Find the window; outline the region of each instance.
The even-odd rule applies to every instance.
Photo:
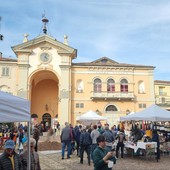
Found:
[[[1,87],[0,85],[0,90],[4,92],[10,93],[10,87],[6,86],[7,85],[2,85]]]
[[[126,79],[122,79],[121,82],[120,86],[121,92],[128,92],[128,81]]]
[[[9,67],[2,67],[2,76],[9,76]]]
[[[102,91],[102,87],[101,80],[98,78],[94,80],[94,92],[97,92],[98,93]]]
[[[76,103],[76,108],[84,108],[84,103]]]
[[[106,108],[106,112],[111,111],[117,111],[117,109],[114,105],[110,105]]]
[[[165,92],[164,93],[165,89],[164,87],[159,87],[159,95],[162,96],[166,93]]]
[[[109,79],[107,82],[107,92],[115,92],[115,81],[113,79]]]
[[[139,108],[146,108],[146,104],[139,104]]]

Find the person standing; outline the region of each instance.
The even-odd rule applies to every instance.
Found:
[[[68,122],[65,123],[65,128],[62,129],[61,135],[60,137],[62,145],[62,159],[64,159],[65,149],[67,145],[67,156],[68,160],[70,158],[71,148],[71,142],[73,138],[72,129],[70,127]]]
[[[23,146],[22,139],[24,138],[24,134],[22,126],[20,126],[19,131],[18,137],[19,139],[18,138],[19,142],[19,155],[23,150]],[[21,125],[22,125],[22,124],[21,123]]]
[[[39,130],[35,125],[34,127],[33,134],[33,138],[34,138],[36,142],[35,147],[35,152],[39,151],[38,150],[38,142],[40,134]]]
[[[5,143],[5,147],[4,147],[5,149],[3,153],[0,157],[0,170],[21,170],[23,169],[19,154],[18,154],[14,151],[15,147],[15,144],[13,140],[7,140]]]
[[[88,129],[85,128],[81,134],[80,137],[80,163],[83,164],[83,161],[84,151],[86,151],[88,160],[88,165],[90,165],[90,147],[92,143],[92,141],[89,131],[88,133]]]
[[[97,146],[97,140],[96,142],[97,137],[101,134],[100,133],[97,129],[97,125],[95,125],[94,124],[93,129],[90,135],[91,135],[92,140],[91,151],[91,158],[93,161],[93,152]]]
[[[153,130],[152,141],[153,142],[157,142],[157,147],[156,158],[157,162],[159,158],[160,160],[160,145],[159,136],[156,130]]]
[[[116,160],[114,155],[114,151],[109,151],[105,149],[106,143],[106,141],[104,135],[99,135],[97,139],[97,143],[98,145],[95,150],[94,149],[93,156],[94,170],[112,170],[113,163],[116,164]],[[112,166],[109,165],[111,164]]]
[[[77,156],[81,157],[80,156],[80,137],[81,133],[82,125],[78,125],[80,126],[75,126],[75,136],[76,144]]]
[[[106,124],[105,126],[105,130],[103,134],[106,140],[106,148],[109,152],[112,148],[112,144],[113,145],[115,138],[114,140],[114,136],[112,132],[109,128],[109,124]]]
[[[36,143],[35,139],[31,138],[30,139],[30,156],[31,164],[30,166],[31,170],[41,170],[39,158],[39,156],[37,152],[36,153],[34,148],[35,148]],[[28,154],[28,150],[26,149],[20,156],[22,165],[24,170],[27,170]],[[27,144],[28,146],[28,143]]]
[[[121,158],[123,158],[124,154],[124,148],[125,134],[123,129],[122,128],[118,134],[117,134],[116,138],[118,141],[116,148],[116,156],[118,159],[119,148],[121,148]]]

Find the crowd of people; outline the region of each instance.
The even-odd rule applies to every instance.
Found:
[[[144,138],[147,134],[147,130],[142,129],[138,123],[131,124],[131,129],[127,129],[130,131],[129,135],[125,134],[126,128],[125,124],[121,122],[118,126],[114,125],[111,128],[107,122],[103,127],[100,123],[96,125],[86,126],[81,125],[73,127],[72,125],[67,122],[66,122],[64,127],[61,132],[62,153],[61,157],[65,160],[65,151],[67,146],[67,158],[69,159],[71,154],[75,151],[77,152],[77,156],[81,157],[80,158],[80,163],[83,164],[84,154],[86,151],[88,164],[89,166],[92,161],[94,164],[95,169],[99,169],[100,168],[96,168],[100,166],[101,170],[104,166],[110,167],[108,166],[112,163],[116,163],[116,161],[119,157],[124,158],[124,153],[125,141],[131,140],[136,145],[138,141]],[[150,137],[150,142],[156,142],[157,146],[156,159],[160,159],[160,148],[159,136],[157,132],[157,131],[152,129],[152,134]],[[100,152],[101,156],[95,156],[99,154]],[[101,164],[99,164],[99,163],[101,159]],[[143,141],[146,142],[148,141]],[[108,160],[110,161],[105,161]],[[108,168],[103,168],[106,169]]]
[[[30,147],[30,166],[31,170],[41,170],[39,158],[39,156],[37,152],[39,136],[40,136],[40,132],[38,128],[35,125],[33,132],[33,138],[30,138],[30,146],[28,146],[28,139],[27,130],[27,126],[22,126],[24,125],[20,124],[19,125],[17,128],[16,126],[10,129],[8,126],[5,126],[5,128],[2,128],[1,137],[2,140],[6,139],[4,140],[6,141],[2,144],[4,147],[4,151],[0,156],[0,170],[27,170],[28,162],[28,147]]]
[[[79,155],[80,159],[80,163],[83,164],[84,154],[84,152],[86,152],[88,165],[90,165],[92,161],[94,164],[95,169],[101,169],[108,167],[110,170],[112,166],[110,165],[116,163],[116,159],[119,157],[118,152],[119,154],[119,150],[120,146],[122,151],[123,149],[124,145],[123,143],[125,139],[125,135],[123,129],[117,129],[115,125],[111,128],[110,129],[109,124],[105,124],[103,128],[101,124],[96,125],[86,126],[81,125],[73,127],[72,125],[67,122],[66,122],[64,127],[61,132],[62,153],[61,155],[62,159],[65,159],[65,151],[67,146],[67,159],[69,159],[72,157],[70,156],[75,150],[78,157]],[[119,145],[115,146],[114,144],[117,139],[118,141]],[[121,156],[123,159],[123,152],[122,152]]]
[[[125,127],[122,123],[117,126],[115,125],[111,127],[106,123],[103,127],[100,122],[98,124],[87,126],[81,125],[77,125],[74,127],[66,121],[64,129],[63,127],[60,134],[61,144],[61,159],[70,159],[74,151],[79,158],[80,164],[84,164],[84,152],[86,152],[89,167],[92,161],[94,165],[94,169],[99,170],[108,169],[112,169],[113,165],[119,157],[124,158],[124,144],[126,140],[130,140],[135,143],[146,135],[146,131],[141,130],[138,124],[132,125],[130,131],[130,138],[125,135]],[[20,125],[10,130],[7,126],[4,128],[3,135],[7,136],[5,144],[4,152],[0,157],[0,170],[5,170],[6,167],[11,166],[11,170],[14,169],[22,169],[27,167],[27,157],[28,153],[27,148],[28,148],[27,141],[27,126]],[[31,160],[31,169],[37,170],[41,169],[39,160],[38,149],[38,142],[42,132],[41,123],[34,126],[32,137],[30,140]],[[160,147],[158,132],[153,130],[151,141],[157,142],[157,159],[160,159],[160,154],[159,145]],[[48,131],[51,135],[57,131],[52,130],[49,126]],[[67,156],[64,155],[67,150]]]

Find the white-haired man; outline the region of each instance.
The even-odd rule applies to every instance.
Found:
[[[41,170],[39,158],[39,156],[37,152],[35,152],[35,148],[34,150],[36,143],[36,142],[34,138],[30,138],[30,151],[31,155],[30,153],[31,157],[31,170]],[[27,148],[20,156],[23,167],[23,169],[27,169],[28,152]]]

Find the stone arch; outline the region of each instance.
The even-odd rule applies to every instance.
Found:
[[[39,71],[35,71],[29,78],[29,86],[30,84],[29,93],[30,94],[29,96],[31,103],[31,113],[37,113],[38,117],[38,122],[41,122],[42,120],[42,115],[47,112],[51,115],[52,118],[55,118],[55,113],[59,113],[59,101],[60,103],[59,97],[60,99],[59,88],[60,80],[53,71],[49,70],[44,70],[40,69]],[[51,119],[49,122],[50,126],[51,124]]]

